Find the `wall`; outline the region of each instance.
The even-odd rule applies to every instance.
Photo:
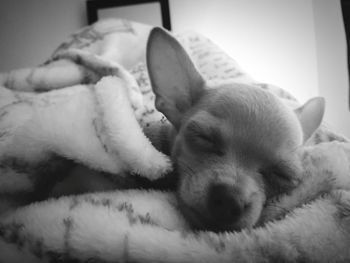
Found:
[[[152,3],[139,4],[132,6],[128,6],[130,5],[114,8],[110,8],[102,9],[98,10],[98,17],[103,19],[104,18],[108,18],[112,16],[115,16],[147,24],[158,26],[162,26],[162,19],[160,10],[161,6],[159,2],[150,2]]]
[[[0,3],[0,71],[5,71],[21,67],[28,67],[36,65],[43,62],[61,42],[65,38],[74,31],[86,24],[85,0],[44,0],[1,0]]]
[[[180,0],[174,0],[170,2],[171,18],[174,30],[179,31],[191,28],[208,36],[238,61],[241,66],[257,80],[274,84],[290,91],[302,101],[318,94],[317,62],[316,57],[312,0],[252,0],[248,1],[244,0],[198,0],[194,1]]]
[[[216,42],[239,62],[243,68],[259,81],[273,83],[291,91],[302,101],[318,93],[317,87],[318,85],[314,31],[311,0],[252,0],[248,1],[238,0],[198,0],[194,1],[182,0],[170,0],[170,6],[173,29],[178,32],[192,28],[208,36]],[[47,0],[44,5],[40,0],[21,1],[17,0],[1,0],[0,5],[0,31],[3,36],[8,36],[0,42],[0,71],[21,67],[36,65],[45,59],[65,36],[85,24],[85,1],[53,0]]]
[[[339,0],[332,1],[328,0],[217,0],[169,0],[173,30],[178,31],[186,30],[191,28],[208,36],[237,60],[246,71],[259,81],[273,83],[292,92],[303,102],[314,95],[321,95],[326,97],[327,103],[326,120],[333,126],[350,137],[350,121],[348,107],[348,85],[346,64],[345,39],[342,25]],[[21,67],[33,66],[43,62],[64,38],[72,32],[86,24],[85,0],[44,0],[26,0],[0,0],[0,72]]]
[[[313,0],[315,25],[317,25],[315,28],[318,74],[319,91],[320,95],[325,97],[327,102],[326,111],[326,121],[330,123],[333,127],[350,137],[350,123],[349,100],[349,89],[347,65],[346,41],[341,12],[340,1],[318,0]]]

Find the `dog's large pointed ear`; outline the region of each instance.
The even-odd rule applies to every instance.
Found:
[[[300,121],[302,128],[303,132],[303,136],[304,142],[311,137],[311,136],[320,125],[322,121],[325,110],[325,102],[324,98],[320,97],[316,97],[308,101],[303,105],[295,110],[295,112],[297,115]]]
[[[187,53],[177,40],[164,30],[160,28],[155,28],[151,31],[147,45],[147,65],[151,83],[154,92],[156,96],[155,104],[157,109],[164,114],[175,127],[179,128],[183,115],[187,110],[191,108],[201,95],[204,88],[204,80],[195,67]]]

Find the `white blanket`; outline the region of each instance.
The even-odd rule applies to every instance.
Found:
[[[266,203],[258,228],[235,233],[192,232],[179,211],[176,198],[172,192],[138,190],[118,191],[71,196],[34,203],[12,210],[21,200],[42,187],[41,182],[60,175],[66,166],[66,158],[100,171],[127,176],[132,172],[153,180],[172,170],[169,158],[157,151],[143,133],[141,129],[157,129],[168,121],[154,107],[154,95],[151,89],[144,63],[144,50],[150,27],[121,20],[110,20],[83,29],[58,48],[47,62],[39,67],[8,72],[0,75],[1,90],[0,105],[0,194],[3,213],[0,218],[0,262],[245,262],[345,262],[350,260],[348,245],[350,241],[350,177],[349,172],[350,147],[345,138],[324,128],[320,129],[299,153],[304,168],[302,184],[290,194]],[[186,33],[178,37],[207,81],[219,82],[231,80],[259,86],[275,93],[293,107],[299,104],[287,92],[267,84],[258,83],[241,70],[235,62],[206,38],[193,33]],[[323,141],[335,141],[316,144]]]

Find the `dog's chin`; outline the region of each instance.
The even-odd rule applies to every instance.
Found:
[[[195,208],[188,205],[179,198],[178,198],[180,206],[181,211],[183,215],[193,230],[200,231],[226,232],[230,232],[232,231],[237,232],[243,229],[248,229],[253,227],[257,220],[252,221],[246,220],[243,218],[238,219],[233,222],[227,222],[214,219],[205,213]]]

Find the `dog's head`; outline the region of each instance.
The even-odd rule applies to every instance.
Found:
[[[235,83],[227,84],[215,87],[208,87],[183,48],[171,35],[156,27],[151,33],[147,48],[147,63],[151,81],[156,97],[156,108],[164,114],[173,125],[176,135],[173,141],[171,155],[179,175],[178,198],[185,216],[193,226],[199,229],[208,229],[216,231],[240,229],[253,226],[259,218],[264,205],[267,199],[295,188],[300,180],[301,169],[296,151],[320,124],[324,110],[324,101],[320,98],[313,99],[295,111],[288,108],[274,95],[258,87]]]

